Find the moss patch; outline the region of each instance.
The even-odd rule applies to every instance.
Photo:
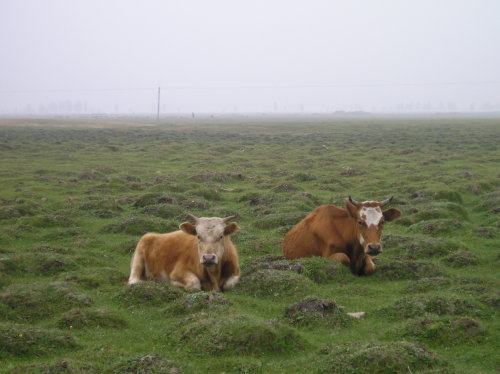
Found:
[[[442,272],[438,265],[429,262],[417,261],[410,259],[385,259],[382,261],[378,260],[376,273],[381,278],[391,280],[403,280],[416,279],[440,276]]]

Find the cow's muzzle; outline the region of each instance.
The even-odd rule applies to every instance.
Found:
[[[369,244],[367,247],[367,253],[372,256],[374,256],[378,255],[381,251],[381,245],[379,244]]]
[[[202,264],[206,266],[209,266],[217,264],[217,256],[212,254],[206,254],[202,256]]]

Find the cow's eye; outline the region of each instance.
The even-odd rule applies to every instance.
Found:
[[[382,221],[380,223],[379,221],[379,226],[381,226],[386,222]]]
[[[198,240],[201,240],[201,236],[199,235],[196,236]]]
[[[358,221],[358,225],[363,226],[365,225],[365,222],[363,221]]]
[[[222,240],[223,239],[223,235],[219,235],[221,236],[217,239],[219,240]]]

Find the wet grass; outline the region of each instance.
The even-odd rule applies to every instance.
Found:
[[[134,373],[315,373],[494,373],[498,372],[499,321],[498,242],[500,227],[499,151],[500,119],[462,117],[422,118],[345,118],[304,116],[283,118],[206,118],[195,121],[179,118],[152,125],[136,121],[122,126],[76,120],[32,120],[32,126],[17,126],[17,121],[2,120],[0,128],[0,311],[0,373]],[[188,213],[203,216],[235,216],[242,229],[232,238],[240,253],[242,279],[232,291],[220,294],[202,292],[191,294],[164,284],[149,282],[125,287],[132,253],[139,238],[147,231],[167,232],[177,229]],[[401,219],[384,227],[384,251],[377,259],[377,271],[372,277],[356,277],[341,265],[319,258],[288,260],[281,257],[280,242],[286,232],[319,204],[341,203],[349,195],[358,200],[382,199],[394,195],[393,205],[404,213]],[[367,312],[360,320],[346,316],[347,312]]]

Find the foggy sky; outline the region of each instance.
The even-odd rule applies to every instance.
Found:
[[[195,112],[322,112],[340,110],[360,110],[377,112],[500,111],[500,0],[348,0],[342,1],[294,0],[157,0],[0,0],[0,113],[156,113],[157,87],[161,86],[161,109],[162,113]]]

